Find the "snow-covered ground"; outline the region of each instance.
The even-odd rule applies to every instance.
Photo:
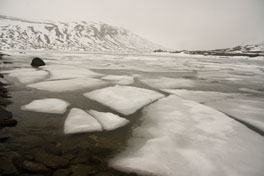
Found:
[[[44,52],[23,54],[14,53],[3,58],[13,62],[13,66],[6,67],[4,72],[7,79],[34,91],[40,91],[48,95],[52,102],[47,99],[34,101],[22,107],[24,110],[51,113],[55,111],[46,111],[48,105],[56,108],[53,104],[57,102],[62,113],[65,117],[64,128],[64,134],[91,132],[103,133],[101,131],[118,130],[133,121],[132,128],[132,133],[122,151],[115,154],[109,162],[110,166],[125,172],[134,172],[141,175],[174,176],[206,175],[227,176],[262,176],[264,172],[264,140],[263,136],[264,130],[264,59],[207,57],[181,57],[173,55],[127,55],[77,53]],[[99,108],[93,106],[88,109],[76,107],[74,103],[67,99],[67,103],[60,99],[51,99],[58,95],[74,94],[83,97],[82,103],[94,101],[99,105],[105,107],[103,111]],[[47,65],[36,69],[30,68],[30,62],[33,55],[43,58]],[[134,123],[135,119],[130,119],[134,113],[138,116],[138,122]],[[249,128],[239,121],[244,122],[254,128]],[[68,105],[73,106],[65,112]]]

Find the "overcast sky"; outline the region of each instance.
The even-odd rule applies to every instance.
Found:
[[[133,32],[165,47],[177,50],[180,49],[210,49],[230,47],[243,44],[250,44],[264,42],[264,0],[0,0],[0,14],[29,19],[41,19],[67,21],[83,20],[92,21],[99,21],[126,28]]]

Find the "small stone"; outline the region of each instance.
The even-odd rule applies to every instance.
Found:
[[[27,161],[27,160],[23,162],[23,169],[24,169],[28,171],[38,173],[45,173],[49,172],[49,169],[47,167],[42,164],[38,163],[34,163],[30,161]]]
[[[112,174],[108,172],[101,172],[94,175],[95,176],[111,176]]]
[[[28,160],[33,160],[34,158],[35,157],[29,154],[25,154],[27,155],[24,155],[24,158]]]
[[[37,161],[44,164],[49,167],[52,168],[60,168],[66,166],[69,162],[69,160],[68,159],[61,156],[53,155],[47,153],[43,151],[39,151],[41,152],[37,152],[35,156],[36,161]]]
[[[85,163],[87,160],[88,162],[88,160],[87,156],[79,156],[75,158],[71,161],[71,164],[76,164]]]
[[[72,172],[72,176],[86,176],[94,172],[92,172],[92,167],[88,165],[80,164],[78,165],[72,165],[70,168]]]
[[[44,61],[41,59],[37,57],[33,58],[33,59],[31,63],[31,66],[36,67],[42,66],[46,65]]]
[[[71,170],[69,169],[60,169],[56,170],[53,174],[53,176],[68,176],[71,172]]]
[[[41,174],[21,174],[23,175],[19,175],[22,176],[45,176]]]

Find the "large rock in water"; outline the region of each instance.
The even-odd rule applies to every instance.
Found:
[[[33,59],[31,63],[31,66],[36,67],[42,66],[46,65],[44,61],[41,59],[37,57],[33,58]]]

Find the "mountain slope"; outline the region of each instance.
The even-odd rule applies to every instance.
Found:
[[[64,50],[81,51],[118,51],[122,52],[131,51],[152,51],[155,49],[160,48],[160,46],[140,37],[137,35],[123,28],[111,26],[107,24],[91,22],[62,22],[40,21],[33,21],[3,16],[0,15],[0,50],[13,49],[33,50],[36,49]]]

